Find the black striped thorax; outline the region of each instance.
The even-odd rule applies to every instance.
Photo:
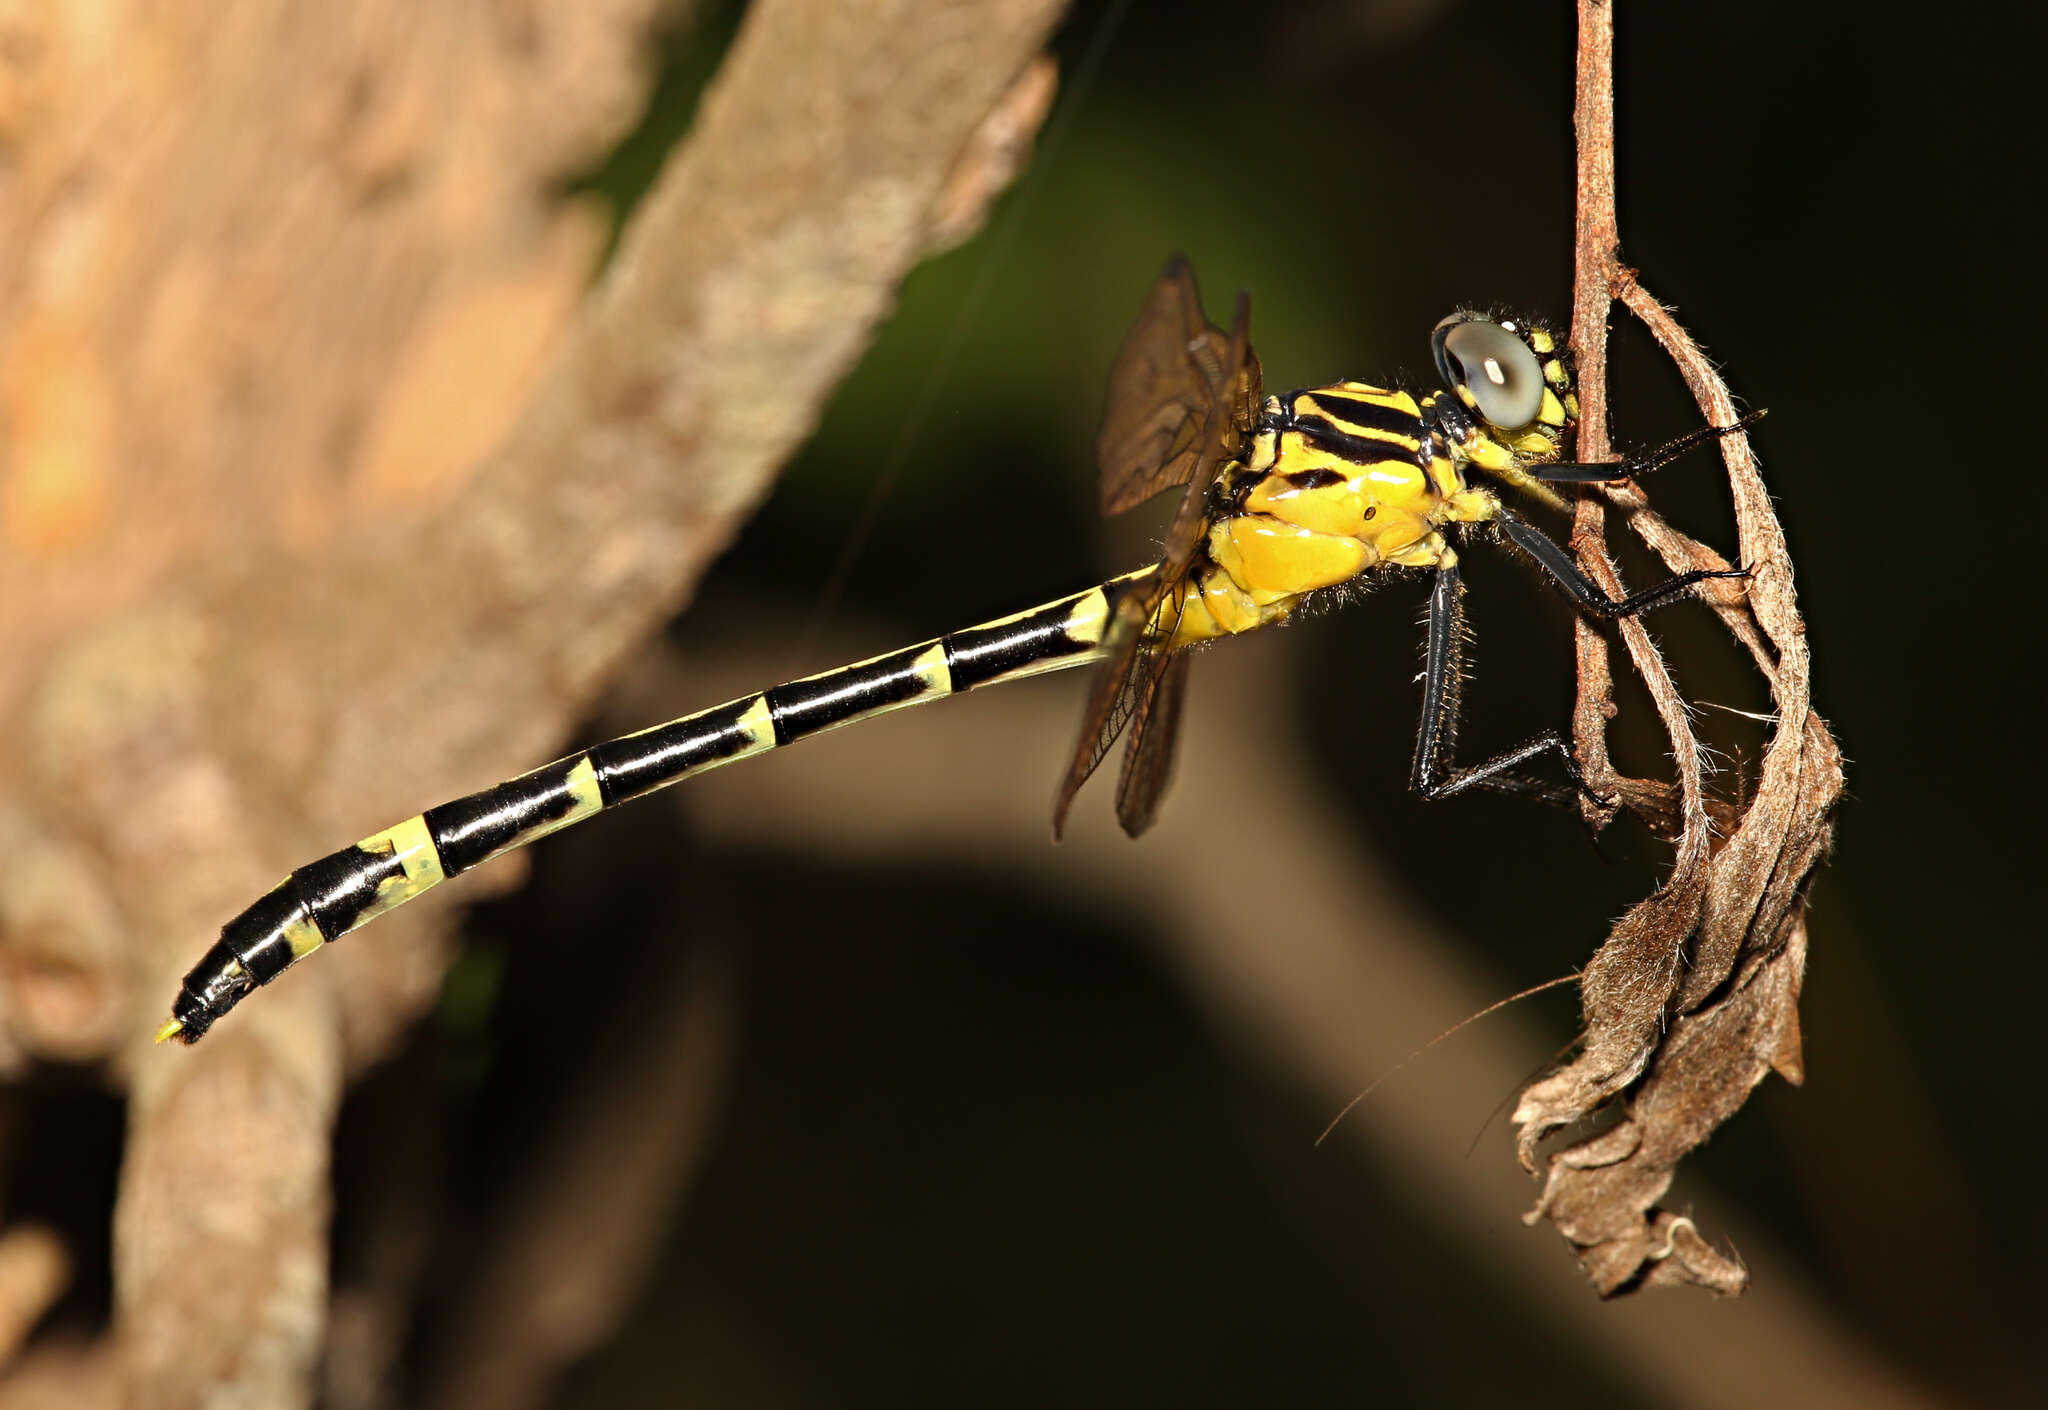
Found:
[[[1346,381],[1267,398],[1243,459],[1229,468],[1218,484],[1218,511],[1241,511],[1263,482],[1277,475],[1296,491],[1314,491],[1349,485],[1405,498],[1417,491],[1432,499],[1464,489],[1463,472],[1432,415],[1435,393],[1419,401],[1404,390]]]

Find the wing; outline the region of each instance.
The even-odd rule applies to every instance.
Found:
[[[1149,627],[1168,591],[1179,586],[1167,575],[1164,563],[1150,577],[1134,585],[1118,600],[1104,638],[1107,654],[1094,676],[1073,758],[1055,800],[1054,837],[1060,838],[1074,797],[1108,753],[1141,705],[1152,696],[1154,684],[1170,658],[1164,644],[1167,634],[1153,632]]]
[[[1104,635],[1105,656],[1091,690],[1074,756],[1055,798],[1054,837],[1060,836],[1074,798],[1128,724],[1140,721],[1120,788],[1119,816],[1133,836],[1149,826],[1167,779],[1185,684],[1185,666],[1161,689],[1172,667],[1167,645],[1178,622],[1154,624],[1162,605],[1181,591],[1208,531],[1208,494],[1222,468],[1240,451],[1260,401],[1260,372],[1248,341],[1249,301],[1242,293],[1207,396],[1208,408],[1203,414],[1204,437],[1183,477],[1187,487],[1167,537],[1164,558],[1152,575],[1127,590],[1118,600]],[[1126,349],[1151,321],[1167,285],[1183,287],[1197,325],[1214,333],[1201,313],[1190,269],[1179,259],[1169,263]],[[1155,722],[1147,717],[1161,704],[1168,706]]]
[[[1157,809],[1170,781],[1190,665],[1189,655],[1160,653],[1160,659],[1167,663],[1162,671],[1148,673],[1145,697],[1140,699],[1135,710],[1130,741],[1118,785],[1117,816],[1125,832],[1134,839],[1148,830],[1156,819]]]
[[[1225,369],[1231,358],[1230,337],[1206,320],[1192,268],[1184,256],[1174,256],[1156,280],[1139,315],[1126,336],[1111,375],[1107,409],[1098,444],[1101,506],[1105,516],[1117,514],[1171,487],[1187,482],[1195,473],[1215,409],[1232,379]],[[1253,382],[1252,412],[1257,406],[1257,363],[1246,351]]]

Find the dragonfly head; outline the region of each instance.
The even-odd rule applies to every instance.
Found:
[[[1441,320],[1431,335],[1432,354],[1444,386],[1494,439],[1520,457],[1540,458],[1555,455],[1578,413],[1569,352],[1546,326],[1527,321],[1464,311]]]

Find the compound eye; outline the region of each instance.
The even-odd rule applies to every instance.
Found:
[[[1453,326],[1438,325],[1436,340],[1444,370],[1456,386],[1467,388],[1478,413],[1497,427],[1516,429],[1535,421],[1542,408],[1545,386],[1541,367],[1534,353],[1518,337],[1494,322],[1470,319],[1463,321],[1445,320]]]

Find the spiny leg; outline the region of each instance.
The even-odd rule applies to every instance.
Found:
[[[1411,784],[1423,798],[1434,800],[1477,786],[1569,804],[1570,794],[1512,771],[1546,752],[1556,752],[1577,790],[1600,804],[1609,802],[1588,785],[1564,737],[1550,729],[1483,763],[1460,769],[1452,762],[1462,686],[1462,581],[1454,560],[1438,569],[1429,612],[1423,707]],[[1495,519],[1510,540],[1530,555],[1563,593],[1584,610],[1610,620],[1633,616],[1673,603],[1704,579],[1748,577],[1746,569],[1690,571],[1622,599],[1611,598],[1581,571],[1561,546],[1502,506]]]
[[[1528,796],[1569,806],[1573,794],[1513,771],[1548,751],[1556,753],[1577,789],[1597,801],[1606,802],[1587,785],[1563,736],[1549,729],[1484,763],[1460,769],[1453,762],[1462,691],[1462,654],[1464,635],[1461,576],[1454,560],[1438,568],[1429,605],[1423,705],[1411,778],[1413,790],[1428,801],[1444,798],[1476,786]]]
[[[1536,480],[1553,483],[1594,483],[1619,481],[1644,475],[1664,466],[1699,445],[1746,429],[1767,415],[1767,409],[1760,409],[1746,415],[1728,427],[1704,427],[1677,438],[1640,458],[1614,462],[1533,464],[1526,467],[1527,473]]]
[[[1494,517],[1506,537],[1530,556],[1560,590],[1582,609],[1606,619],[1619,619],[1650,611],[1679,599],[1698,582],[1718,578],[1747,578],[1748,569],[1695,570],[1673,576],[1661,583],[1621,599],[1611,598],[1580,570],[1567,551],[1535,527],[1502,506]]]

